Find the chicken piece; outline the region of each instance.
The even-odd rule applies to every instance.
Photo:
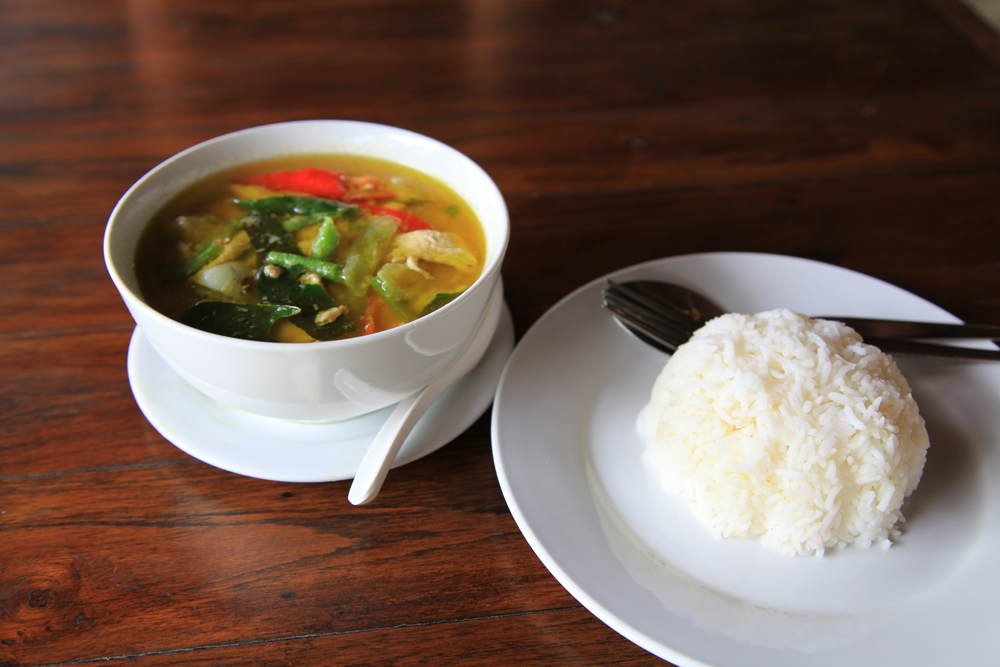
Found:
[[[435,230],[417,230],[398,235],[394,240],[388,256],[388,261],[394,263],[405,263],[411,268],[417,267],[417,260],[448,265],[463,271],[473,271],[477,265],[477,260],[472,253],[458,245],[453,236],[448,233]]]

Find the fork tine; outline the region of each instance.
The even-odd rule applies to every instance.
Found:
[[[606,288],[605,293],[611,292],[636,303],[640,304],[649,310],[678,322],[685,326],[689,331],[693,329],[690,325],[693,321],[690,314],[674,304],[642,291],[638,290],[632,286],[608,280],[608,288]]]
[[[672,327],[663,327],[652,318],[648,317],[648,313],[632,304],[618,302],[613,296],[604,300],[604,306],[613,313],[624,326],[651,345],[669,353],[673,353],[679,345],[683,344],[690,336],[690,331],[685,331]]]
[[[637,338],[654,348],[671,355],[676,352],[677,346],[659,341],[644,333],[631,325],[619,320],[622,325]]]
[[[632,320],[643,323],[650,328],[662,331],[664,335],[683,342],[689,338],[694,328],[690,323],[682,323],[664,316],[658,311],[652,310],[643,304],[636,303],[611,292],[605,294],[605,301],[609,308],[616,312],[628,315]]]
[[[672,338],[664,338],[661,331],[654,329],[643,323],[631,319],[628,315],[624,315],[615,313],[614,315],[617,321],[624,327],[636,336],[648,344],[669,354],[673,354],[676,350],[680,343]]]

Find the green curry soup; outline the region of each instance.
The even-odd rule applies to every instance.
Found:
[[[165,206],[148,225],[140,239],[134,261],[142,295],[152,307],[170,317],[200,329],[232,337],[263,341],[304,342],[352,337],[389,329],[438,309],[468,288],[480,276],[485,256],[485,239],[481,226],[469,206],[444,185],[416,171],[387,161],[353,156],[315,155],[269,160],[242,166],[213,176],[189,188]]]

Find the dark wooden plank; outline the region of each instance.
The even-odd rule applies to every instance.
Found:
[[[836,179],[860,175],[933,173],[937,171],[995,170],[998,166],[1000,99],[904,99],[873,102],[851,99],[822,103],[786,103],[646,111],[575,114],[556,118],[532,117],[499,129],[492,120],[474,121],[452,142],[483,165],[508,195],[739,185],[754,182]]]
[[[170,445],[148,424],[136,405],[128,384],[126,369],[126,354],[132,326],[100,331],[63,330],[59,337],[6,338],[0,344],[0,365],[3,369],[4,382],[0,397],[0,477],[92,469],[112,469],[132,465],[146,465],[185,459],[186,455]]]
[[[558,192],[579,193],[665,188],[725,186],[756,182],[810,180],[884,174],[989,171],[1000,167],[1000,93],[987,96],[861,99],[732,105],[651,110],[575,113],[567,116],[489,117],[459,122],[420,122],[410,128],[447,142],[482,164],[507,196]],[[57,138],[11,144],[0,161],[19,175],[17,184],[0,182],[0,216],[10,224],[69,221],[94,225],[94,234],[110,213],[116,201],[144,169],[209,136],[190,135],[183,132],[155,137],[84,137],[70,142]],[[40,230],[31,238],[5,240],[6,254],[51,249],[51,232]],[[43,156],[61,149],[81,157],[55,164]],[[139,145],[144,152],[163,151],[146,160],[129,159]],[[99,237],[83,239],[99,254]]]
[[[103,225],[60,224],[19,226],[6,230],[4,243],[0,247],[0,284],[17,285],[18,289],[4,291],[0,296],[0,334],[16,334],[26,337],[43,330],[66,328],[85,329],[97,326],[129,327],[132,320],[104,265],[102,247]]]
[[[133,6],[104,5],[86,16],[65,2],[30,3],[23,1],[4,3],[0,36],[10,55],[0,94],[0,119],[21,133],[42,134],[31,129],[59,114],[60,122],[105,132],[137,123],[146,128],[202,123],[223,111],[261,120],[281,109],[288,118],[325,116],[386,120],[395,119],[748,100],[905,94],[933,90],[954,93],[996,84],[997,71],[961,35],[924,4],[903,1],[786,3],[778,0],[745,6],[718,0],[685,6],[674,3],[634,3],[616,8],[589,3],[525,1],[497,4],[387,2],[367,3],[287,2],[271,7],[193,1]],[[433,79],[399,75],[406,68],[434,73]]]
[[[878,102],[850,99],[841,102],[731,105],[724,107],[648,111],[580,113],[562,117],[486,118],[459,123],[423,123],[412,128],[449,142],[484,165],[506,194],[726,185],[762,181],[842,177],[860,173],[912,173],[997,168],[999,97],[899,99]],[[139,170],[153,163],[121,169],[112,166],[136,149],[134,141],[159,154],[150,160],[159,161],[207,137],[173,134],[169,143],[144,137],[78,139],[71,146],[78,156],[102,152],[109,172],[94,171],[96,163],[84,158],[34,171],[36,155],[70,145],[59,139],[13,146],[2,156],[10,169],[19,171],[18,188],[8,187],[1,210],[8,221],[32,220],[23,210],[44,211],[44,220],[104,219]],[[599,161],[585,159],[596,152],[603,158]]]
[[[1000,237],[984,230],[997,228],[1000,208],[1000,173],[919,178],[888,178],[811,182],[660,192],[642,191],[626,197],[564,197],[510,198],[513,224],[505,282],[507,298],[514,304],[516,321],[528,325],[565,294],[588,281],[625,266],[666,256],[715,251],[742,251],[787,254],[836,264],[885,279],[933,300],[966,319],[1000,322]]]
[[[236,476],[197,462],[53,475],[10,477],[0,480],[4,509],[0,517],[0,570],[0,638],[3,651],[18,661],[35,664],[192,647],[337,633],[578,606],[545,570],[524,541],[508,513],[493,471],[486,418],[463,438],[435,454],[392,472],[376,503],[359,508],[346,502],[348,483],[284,484]]]
[[[324,636],[298,637],[278,642],[254,642],[233,646],[199,648],[135,657],[128,663],[143,667],[168,667],[174,665],[233,667],[244,665],[261,666],[334,664],[345,667],[379,664],[406,665],[441,664],[500,666],[519,665],[546,667],[553,665],[577,666],[596,665],[655,665],[669,667],[672,663],[660,660],[614,633],[583,609],[564,609],[548,612],[463,620],[455,622]]]

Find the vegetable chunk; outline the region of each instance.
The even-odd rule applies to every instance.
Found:
[[[474,271],[478,263],[474,255],[458,245],[451,234],[435,230],[418,230],[399,235],[394,241],[387,260],[394,263],[405,263],[412,268],[416,260],[445,264],[463,271]]]

